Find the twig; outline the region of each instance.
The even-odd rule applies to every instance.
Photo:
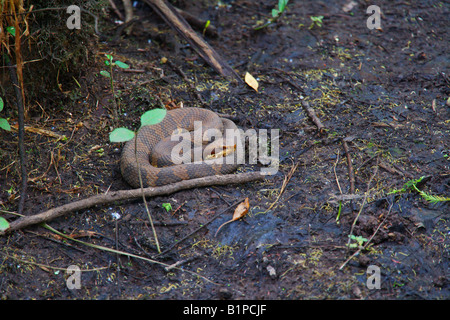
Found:
[[[159,15],[165,20],[167,24],[177,31],[181,37],[185,39],[202,58],[213,68],[220,74],[226,78],[235,78],[238,82],[243,83],[243,81],[233,68],[231,68],[225,60],[203,39],[196,33],[181,15],[181,14],[176,11],[170,3],[165,0],[144,0],[143,2],[147,4]]]
[[[181,265],[187,263],[188,263],[200,257],[200,255],[196,255],[183,260],[178,261],[167,267],[165,267],[165,270],[168,271],[173,270],[171,269],[177,268]]]
[[[393,203],[390,204],[389,210],[382,222],[379,224],[374,232],[365,244],[361,247],[354,253],[340,266],[339,270],[342,270],[347,264],[350,261],[362,251],[365,250],[379,230],[380,228],[384,223],[388,217],[392,209]]]
[[[368,183],[367,186],[367,190],[364,195],[363,203],[362,203],[359,211],[352,224],[352,226],[350,232],[348,241],[347,246],[350,244],[351,238],[350,238],[353,233],[354,228],[359,217],[367,200],[367,199],[369,192],[371,183],[373,179],[376,175],[378,171],[379,165],[378,167],[379,160],[378,162],[379,157],[377,160],[377,165],[373,174],[370,178]]]
[[[111,6],[111,7],[116,14],[120,20],[124,21],[124,18],[122,14],[115,4],[113,0],[109,0],[109,2]]]
[[[342,191],[341,187],[340,186],[339,180],[336,173],[336,167],[339,161],[339,149],[338,151],[337,158],[335,164],[333,168],[334,173],[337,184],[339,190],[341,195],[343,194]]]
[[[346,154],[347,160],[348,169],[350,182],[350,193],[353,194],[354,194],[355,190],[355,180],[353,167],[351,157],[349,151],[348,145],[345,139],[342,140],[344,149]]]
[[[153,220],[148,207],[145,195],[144,190],[141,172],[140,168],[140,164],[138,160],[137,153],[137,138],[134,139],[135,144],[134,148],[135,152],[135,158],[138,170],[138,174],[140,186],[140,188],[142,195],[143,202],[149,219],[154,236],[157,249],[159,253],[161,252],[159,242],[157,235],[156,230],[153,223]]]
[[[46,224],[42,225],[49,230],[65,238],[78,243],[97,249],[126,256],[135,258],[139,259],[166,267],[170,267],[170,265],[164,263],[156,260],[144,257],[130,253],[110,248],[85,242],[71,237],[62,233]],[[195,272],[177,267],[178,266],[173,266],[172,268],[185,272],[186,272],[199,277],[213,284],[218,284]]]
[[[12,222],[7,230],[0,232],[0,236],[12,231],[18,230],[33,225],[43,223],[72,212],[86,209],[98,205],[102,205],[142,197],[142,192],[139,187],[138,189],[128,190],[111,191],[107,194],[98,195],[88,198],[63,205],[35,215],[22,217]],[[266,176],[259,172],[249,172],[251,173],[232,174],[213,176],[181,181],[176,183],[158,187],[150,187],[142,189],[146,197],[166,195],[183,190],[198,187],[202,187],[214,185],[226,185],[240,183],[245,183],[264,179]]]
[[[207,222],[203,224],[198,228],[181,239],[176,241],[176,243],[175,243],[165,250],[158,255],[163,255],[170,251],[176,246],[201,230],[214,221],[216,218],[220,216],[232,207],[242,202],[242,200],[238,200],[233,204],[222,210]]]
[[[310,106],[308,102],[304,101],[302,101],[302,106],[308,115],[315,124],[317,127],[319,132],[321,133],[324,131],[325,127],[316,115],[314,109],[311,107]]]
[[[265,210],[265,213],[272,209],[277,202],[278,202],[286,187],[288,183],[293,175],[299,164],[299,162],[296,163],[296,164],[292,166],[290,171],[284,178],[282,186],[278,195],[275,201],[271,204],[267,210]]]
[[[335,164],[333,168],[334,173],[337,185],[339,189],[340,193],[341,196],[342,194],[342,190],[340,186],[339,180],[336,171],[336,167],[339,161],[339,149],[338,152]],[[338,214],[336,218],[336,222],[339,223],[340,216],[342,208],[342,202],[343,201],[339,200],[339,207]]]

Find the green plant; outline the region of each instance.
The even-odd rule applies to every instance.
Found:
[[[154,109],[144,113],[141,117],[141,126],[138,130],[144,126],[156,124],[162,121],[166,115],[167,111],[164,109]],[[137,133],[127,128],[121,127],[115,129],[111,132],[109,136],[110,142],[125,142],[131,140],[135,137],[136,134]],[[138,167],[139,180],[142,192],[143,201],[145,206],[146,210],[152,229],[154,235],[157,248],[158,252],[161,253],[157,235],[154,226],[153,222],[145,197],[143,190],[143,186],[140,168],[139,167],[139,163],[136,157],[136,160]],[[135,151],[136,149],[136,139],[135,142]]]
[[[162,206],[167,212],[170,212],[172,209],[172,207],[170,203],[163,203]]]
[[[166,109],[154,109],[144,113],[141,117],[141,127],[148,125],[152,125],[161,122],[164,118],[166,114]],[[110,142],[125,142],[131,140],[135,136],[136,132],[124,127],[120,127],[115,129],[111,132],[109,136]]]
[[[418,189],[417,185],[424,181],[424,179],[427,177],[423,176],[418,179],[412,180],[410,180],[403,185],[402,189],[398,190],[396,189],[388,193],[389,194],[393,194],[402,193],[410,191],[415,191],[419,193],[425,200],[433,204],[440,202],[450,201],[450,198],[434,195],[429,194],[419,189]]]
[[[207,29],[210,25],[210,20],[207,20],[204,27],[203,31],[203,35],[204,37]]]
[[[118,106],[115,92],[114,88],[113,71],[113,66],[117,66],[123,69],[128,69],[129,65],[118,60],[114,61],[113,60],[113,56],[108,54],[106,54],[107,60],[104,61],[105,65],[109,67],[109,71],[105,70],[101,70],[100,73],[101,75],[106,77],[110,79],[110,84],[113,96],[114,106],[114,120],[117,121],[118,117]]]
[[[1,128],[7,131],[11,131],[11,128],[7,120],[8,119],[1,118],[0,116],[0,128]],[[0,96],[0,113],[3,110],[4,104],[3,100]]]
[[[279,0],[278,3],[278,8],[274,8],[271,12],[272,18],[268,19],[268,20],[266,23],[257,25],[252,28],[255,30],[259,30],[264,28],[278,20],[282,14],[285,10],[289,0]]]
[[[322,27],[323,21],[322,21],[324,17],[325,16],[311,16],[310,19],[312,20],[312,24],[310,25],[309,29],[312,29],[314,26],[315,25],[319,26],[317,27]]]
[[[356,241],[348,244],[348,247],[351,248],[359,248],[359,249],[363,248],[364,243],[368,242],[368,239],[365,238],[361,236],[349,235],[350,240]]]

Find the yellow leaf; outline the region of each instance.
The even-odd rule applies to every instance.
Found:
[[[248,196],[244,201],[237,206],[233,215],[233,216],[232,220],[235,221],[243,217],[248,213],[249,207],[249,201]]]
[[[245,77],[245,82],[252,88],[257,92],[258,92],[258,87],[259,85],[257,81],[250,73],[246,72]]]
[[[245,202],[240,203],[236,208],[232,219],[222,224],[217,230],[215,234],[216,237],[217,235],[217,234],[222,227],[227,224],[240,219],[241,218],[242,218],[248,213],[249,207],[249,201],[248,197],[243,201]]]

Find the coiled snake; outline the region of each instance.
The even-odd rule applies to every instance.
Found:
[[[180,181],[214,175],[232,173],[243,161],[243,144],[237,126],[230,120],[220,117],[212,111],[200,108],[181,108],[168,111],[164,119],[158,124],[142,127],[135,138],[127,142],[123,149],[120,164],[122,176],[134,188],[140,187],[138,171],[139,166],[144,187],[155,186],[160,186]],[[193,160],[201,160],[189,163],[173,164],[170,159],[172,149],[181,141],[170,141],[170,136],[183,130],[191,131],[189,145],[194,139],[194,129],[201,124],[202,155],[210,154],[225,146],[229,148],[231,141],[235,152],[227,153],[222,157],[214,159],[206,158],[198,159],[194,156]],[[216,138],[213,143],[208,146],[212,139],[207,133],[209,129],[218,131],[223,135],[222,139],[217,139],[218,135],[213,133]],[[191,158],[193,153],[183,153],[179,156],[187,156]],[[233,133],[231,140],[226,139],[231,136],[229,132]],[[135,153],[135,144],[137,148]]]

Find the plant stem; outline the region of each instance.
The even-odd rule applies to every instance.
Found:
[[[110,83],[112,91],[114,104],[113,115],[114,119],[113,120],[114,124],[116,124],[118,120],[118,106],[115,93],[113,77],[113,68],[112,61],[110,61]]]
[[[154,236],[157,249],[158,253],[161,253],[161,251],[155,227],[154,226],[153,220],[148,207],[145,196],[144,191],[142,178],[140,169],[140,165],[138,161],[137,154],[137,133],[136,131],[135,138],[135,156],[138,169],[138,173],[141,191],[144,204],[150,223]]]

